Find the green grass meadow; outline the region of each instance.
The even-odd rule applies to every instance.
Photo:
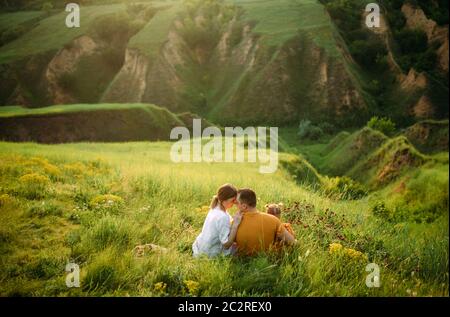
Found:
[[[66,28],[64,7],[37,11],[42,1],[36,0],[19,12],[0,11],[0,209],[0,296],[225,296],[248,297],[282,296],[303,297],[449,297],[449,192],[448,113],[440,108],[445,102],[442,89],[436,90],[431,72],[424,75],[429,83],[423,88],[418,74],[372,69],[358,60],[342,29],[346,23],[329,13],[331,2],[345,14],[348,3],[365,8],[368,0],[336,1],[300,0],[206,0],[89,1],[81,6],[81,28]],[[267,203],[283,203],[282,221],[291,223],[299,244],[276,252],[262,253],[254,257],[193,258],[191,246],[201,230],[216,188],[226,183],[253,189],[258,195],[257,208],[262,211]],[[279,126],[279,164],[276,173],[262,175],[258,169],[267,163],[174,163],[169,154],[174,143],[168,141],[173,127],[184,127],[192,132],[194,118],[202,118],[202,127],[253,126]],[[73,40],[85,34],[99,46],[81,51],[75,63],[53,59],[66,48],[69,57],[79,54]],[[68,262],[80,266],[80,287],[70,288],[66,284]],[[380,287],[368,287],[366,265],[376,263],[380,269]],[[388,116],[397,124],[391,130],[367,123],[370,116]],[[359,26],[352,34],[369,53],[374,49]],[[163,248],[136,257],[135,246],[152,243]],[[429,53],[439,52],[435,42],[424,45]],[[429,121],[411,112],[421,112],[422,102]],[[425,51],[402,57],[426,58]],[[391,28],[382,36],[393,37],[399,30]],[[381,64],[393,51],[376,56]],[[240,140],[245,150],[254,140]],[[143,142],[126,142],[122,140],[150,140]]]
[[[401,222],[393,224],[374,216],[369,209],[371,196],[358,200],[338,200],[329,198],[297,182],[283,169],[267,175],[258,173],[259,163],[172,163],[169,156],[171,142],[147,142],[114,144],[88,143],[56,145],[19,144],[2,142],[0,146],[0,282],[0,295],[6,296],[448,296],[448,213],[431,223]],[[299,244],[278,254],[270,253],[251,258],[193,259],[190,246],[201,229],[210,200],[217,187],[228,182],[240,187],[251,187],[257,192],[259,209],[269,202],[283,202],[288,209],[283,216],[285,221],[293,224]],[[81,288],[67,288],[65,266],[69,262],[77,263],[81,269]],[[379,264],[381,272],[379,288],[368,288],[365,283],[367,263]],[[135,245],[153,243],[169,249],[166,253],[153,252],[137,259],[132,252]],[[332,243],[339,243],[345,248],[358,251],[355,256],[329,251]]]

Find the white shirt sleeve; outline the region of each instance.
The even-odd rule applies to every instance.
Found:
[[[228,238],[230,233],[231,226],[229,217],[228,216],[226,217],[221,217],[217,223],[217,230],[219,234],[219,238],[222,245],[228,242]]]

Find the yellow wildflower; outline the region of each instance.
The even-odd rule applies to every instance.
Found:
[[[64,165],[64,169],[71,174],[76,175],[81,175],[85,173],[86,172],[86,168],[85,165],[80,162],[74,162],[76,163],[66,164]]]
[[[185,280],[184,283],[186,287],[187,288],[190,295],[197,295],[199,288],[199,283],[195,281],[189,280]]]
[[[352,259],[367,259],[367,256],[363,253],[354,249],[350,248],[345,248],[339,243],[331,243],[329,247],[329,251],[332,255],[334,252],[334,254],[338,253],[343,254],[348,257]]]
[[[333,243],[329,245],[329,252],[331,253],[335,253],[340,252],[343,248],[343,246],[339,243]]]
[[[154,288],[155,292],[162,294],[164,294],[166,292],[167,284],[163,282],[158,282],[154,284]]]
[[[7,194],[4,194],[0,195],[0,207],[5,206],[11,203],[12,203],[13,199]]]
[[[201,213],[207,213],[209,211],[210,207],[208,206],[204,206],[196,208],[195,207],[195,211]]]
[[[365,259],[366,257],[366,255],[359,251],[349,248],[345,248],[345,254],[351,258],[354,259]]]
[[[89,168],[98,169],[99,169],[106,166],[107,163],[106,160],[100,157],[98,157],[93,161],[88,162],[88,164]]]
[[[56,166],[52,164],[48,163],[49,164],[44,165],[43,170],[44,168],[45,173],[53,177],[57,177],[61,175],[61,173],[60,169]]]
[[[19,178],[19,181],[22,183],[29,185],[45,185],[49,183],[49,178],[46,176],[35,173],[28,173],[30,174],[26,174]]]
[[[114,205],[121,204],[124,202],[122,198],[118,196],[110,194],[105,194],[107,195],[99,195],[92,199],[91,202],[91,206],[95,207],[98,206],[104,205],[106,206],[110,206]]]
[[[48,160],[44,158],[40,157],[32,157],[32,158],[28,160],[25,164],[26,165],[35,165],[40,166],[38,165],[45,166],[47,163],[48,165]]]

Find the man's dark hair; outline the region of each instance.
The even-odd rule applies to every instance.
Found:
[[[256,207],[256,195],[254,191],[250,189],[240,189],[238,192],[238,198],[240,203],[244,203],[253,208]]]

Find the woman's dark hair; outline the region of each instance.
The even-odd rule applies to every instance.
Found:
[[[215,208],[220,204],[223,210],[222,202],[229,199],[237,196],[238,191],[236,187],[230,184],[223,184],[218,190],[216,195],[214,196],[210,206],[211,209]]]

